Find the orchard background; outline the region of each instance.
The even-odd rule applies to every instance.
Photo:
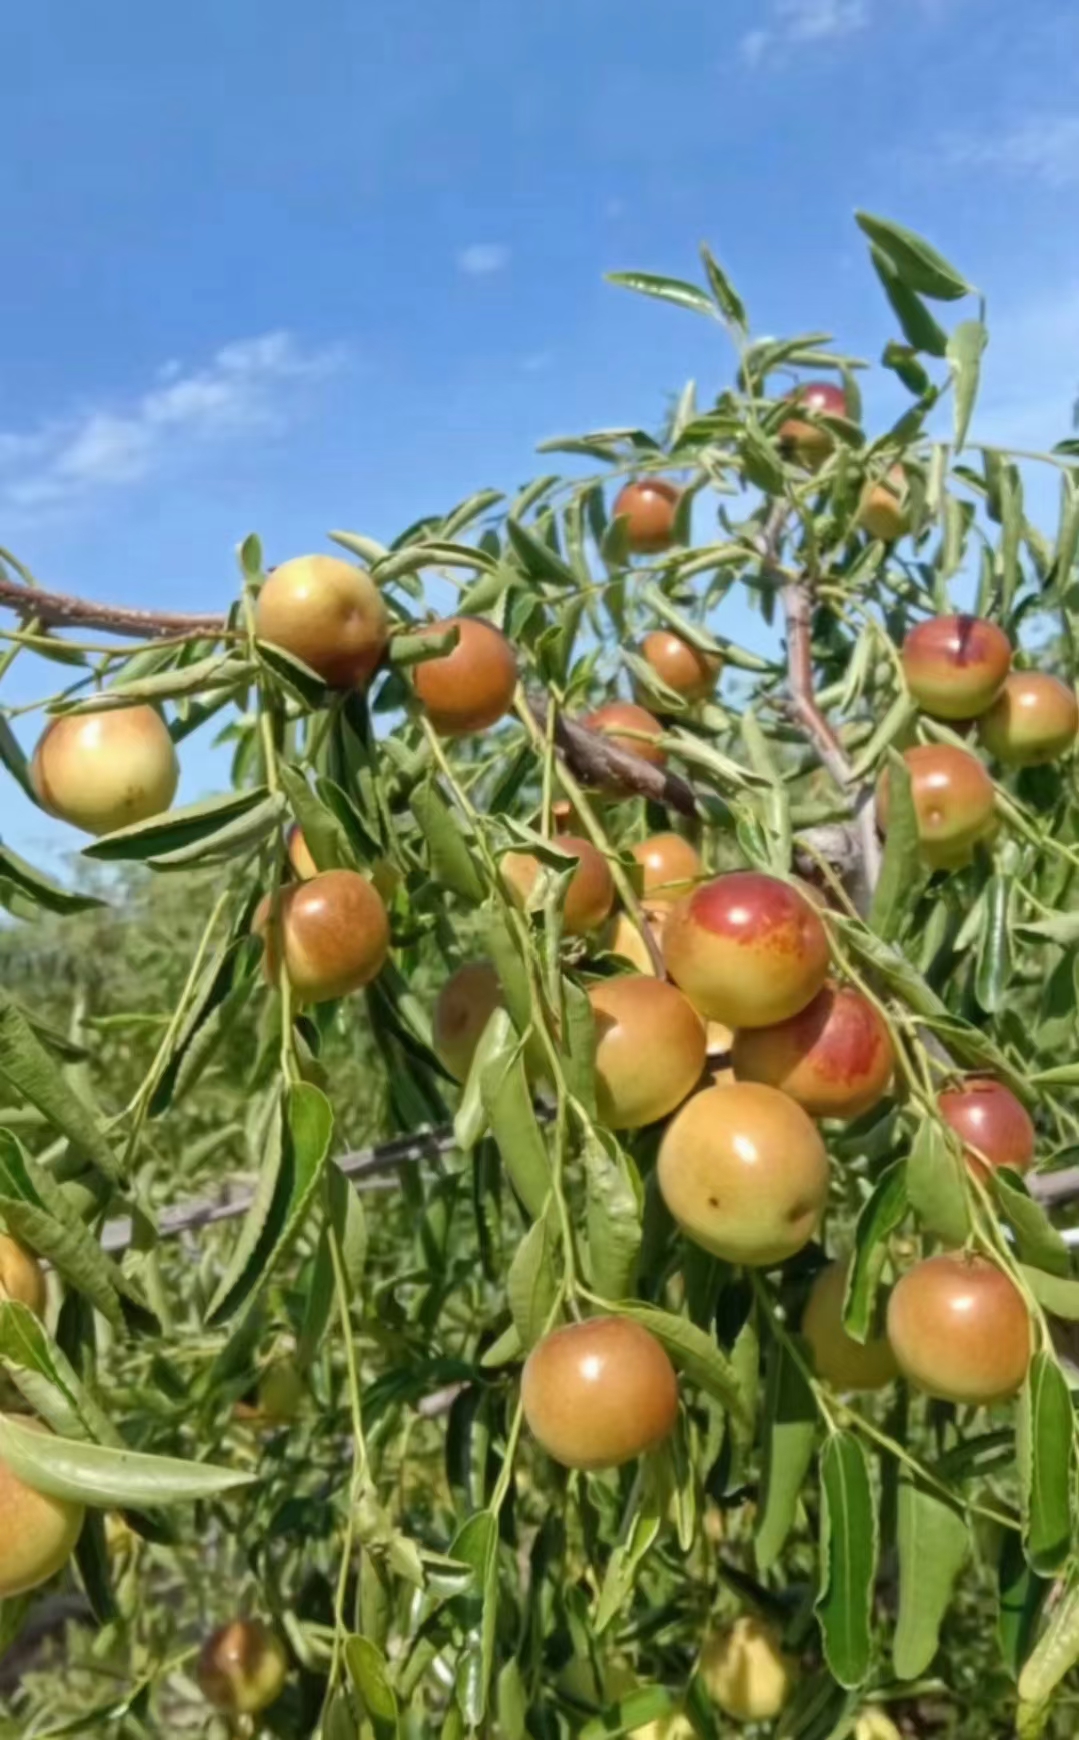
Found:
[[[891,428],[864,427],[858,383],[867,366],[820,333],[757,340],[737,291],[706,248],[698,281],[619,273],[619,283],[723,328],[734,366],[717,398],[681,390],[657,432],[619,427],[544,444],[543,473],[509,499],[486,490],[383,543],[339,530],[330,566],[242,542],[238,597],[226,617],[183,617],[57,595],[5,553],[3,674],[27,650],[56,664],[55,693],[0,714],[3,776],[96,835],[67,885],[0,847],[0,1226],[1,1308],[0,1695],[11,1735],[268,1732],[282,1735],[719,1736],[743,1720],[788,1738],[1072,1733],[1079,1640],[1072,1358],[1079,1290],[1065,1233],[1077,1184],[1075,664],[1078,443],[1031,455],[969,442],[986,328],[982,298],[934,248],[897,224],[858,217],[894,328],[881,358],[910,396]],[[232,755],[232,788],[194,806],[169,807],[186,737],[211,719]],[[605,1319],[611,1345],[521,1382],[524,1358],[562,1326]],[[726,638],[723,604],[737,593],[775,630],[768,656]],[[1034,525],[1023,504],[1031,467],[1059,480],[1058,523]],[[30,1565],[38,1539],[87,1510],[70,1563]],[[250,1659],[199,1658],[207,1636],[240,1618]],[[898,1311],[895,1287],[929,1273],[945,1286]],[[962,607],[998,630],[922,631]],[[828,1052],[826,1014],[845,999],[852,1025]],[[48,1305],[41,1309],[22,1250],[49,1266]],[[925,1271],[943,1250],[976,1257]]]

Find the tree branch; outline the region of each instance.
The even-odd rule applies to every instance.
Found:
[[[98,603],[70,595],[31,588],[0,575],[0,607],[9,609],[22,618],[50,628],[81,628],[103,631],[125,637],[178,639],[222,636],[228,630],[228,618],[221,614],[200,614],[153,611]]]
[[[616,744],[603,734],[595,732],[558,713],[555,720],[554,738],[570,769],[583,785],[595,788],[616,788],[627,795],[639,795],[692,818],[699,814],[693,788],[680,776],[645,760],[634,752]],[[547,733],[549,698],[540,692],[531,690],[525,698],[540,731]]]

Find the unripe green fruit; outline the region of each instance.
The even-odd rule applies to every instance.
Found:
[[[755,1618],[743,1616],[707,1640],[701,1652],[699,1672],[709,1696],[725,1714],[740,1722],[770,1721],[780,1714],[790,1695],[797,1673],[796,1664],[782,1652],[778,1636],[769,1626]]]
[[[59,717],[49,723],[37,744],[30,766],[31,783],[39,802],[47,812],[93,835],[103,835],[141,822],[170,809],[179,781],[179,765],[169,731],[158,713],[151,707],[141,705]]]
[[[306,1392],[303,1377],[292,1359],[281,1359],[267,1368],[260,1378],[257,1395],[259,1411],[267,1421],[284,1423],[293,1420],[300,1411]]]
[[[876,1707],[868,1707],[859,1714],[855,1724],[853,1740],[903,1740],[900,1731],[883,1710]]]

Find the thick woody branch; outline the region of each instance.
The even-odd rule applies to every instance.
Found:
[[[679,776],[614,743],[610,739],[558,714],[555,721],[554,738],[571,771],[586,787],[615,789],[624,795],[637,795],[666,806],[690,818],[699,813],[692,786]],[[541,731],[547,731],[549,701],[544,693],[532,691],[527,694],[528,706]]]
[[[33,621],[43,627],[87,629],[142,639],[176,639],[214,637],[224,634],[228,628],[227,618],[220,614],[201,614],[152,611],[98,603],[73,596],[29,587],[0,576],[0,607],[9,609],[26,621]]]

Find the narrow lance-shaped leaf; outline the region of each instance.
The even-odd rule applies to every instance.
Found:
[[[713,319],[717,318],[716,308],[710,297],[698,287],[686,281],[654,274],[639,272],[615,272],[606,274],[607,281],[617,286],[670,302]]]
[[[122,1179],[120,1164],[95,1114],[82,1098],[73,1092],[47,1052],[35,1037],[26,1019],[12,1001],[0,989],[0,1075],[22,1096],[41,1111],[55,1128],[106,1177],[117,1184]]]
[[[872,1642],[870,1620],[879,1542],[876,1507],[866,1456],[860,1440],[851,1433],[833,1433],[826,1443],[821,1458],[821,1586],[816,1605],[827,1663],[840,1684],[850,1688],[862,1684],[869,1670]]]
[[[857,224],[869,238],[891,261],[902,281],[915,291],[934,299],[948,301],[961,299],[972,292],[972,287],[933,246],[916,234],[893,222],[860,211],[855,214]]]
[[[763,1573],[775,1563],[789,1534],[812,1459],[818,1421],[816,1403],[805,1374],[784,1343],[775,1339],[769,1357],[763,1426],[763,1468],[754,1550],[758,1567]]]
[[[954,374],[954,434],[956,455],[961,451],[965,442],[978,391],[982,356],[988,342],[988,332],[979,320],[962,321],[948,338],[947,355]]]
[[[899,1610],[892,1648],[893,1666],[898,1679],[915,1679],[925,1672],[937,1651],[940,1628],[959,1572],[969,1552],[969,1536],[965,1518],[956,1503],[905,1468],[900,1472],[897,1530],[899,1569]]]
[[[507,1275],[507,1294],[521,1348],[527,1352],[537,1343],[550,1322],[558,1294],[557,1258],[559,1237],[557,1212],[553,1200],[549,1199],[545,1210],[530,1227],[518,1247]]]
[[[631,1161],[610,1138],[606,1141],[589,1133],[582,1144],[586,1186],[586,1221],[590,1270],[593,1287],[604,1298],[614,1300],[632,1296],[641,1242],[641,1204]]]
[[[54,1497],[107,1509],[187,1503],[225,1493],[251,1483],[254,1476],[210,1464],[155,1456],[112,1447],[66,1440],[33,1430],[9,1416],[0,1415],[0,1458],[25,1484]]]
[[[497,1143],[507,1175],[525,1208],[534,1219],[541,1213],[551,1187],[551,1171],[546,1144],[538,1123],[528,1084],[523,1056],[518,1048],[508,1063],[496,1055],[481,1074],[480,1088],[490,1127]]]
[[[855,1340],[864,1343],[871,1331],[874,1300],[878,1280],[887,1255],[887,1241],[903,1222],[908,1206],[905,1163],[901,1160],[893,1163],[881,1176],[861,1210],[856,1224],[854,1249],[848,1269],[843,1315],[844,1327]]]
[[[1071,1503],[1074,1465],[1073,1414],[1070,1390],[1056,1359],[1040,1350],[1032,1360],[1019,1408],[1016,1425],[1026,1550],[1032,1570],[1044,1575],[1058,1570],[1069,1557],[1072,1537]]]
[[[926,1116],[917,1130],[906,1166],[906,1187],[911,1207],[925,1227],[955,1247],[961,1246],[968,1236],[970,1223],[964,1162],[937,1122]]]

